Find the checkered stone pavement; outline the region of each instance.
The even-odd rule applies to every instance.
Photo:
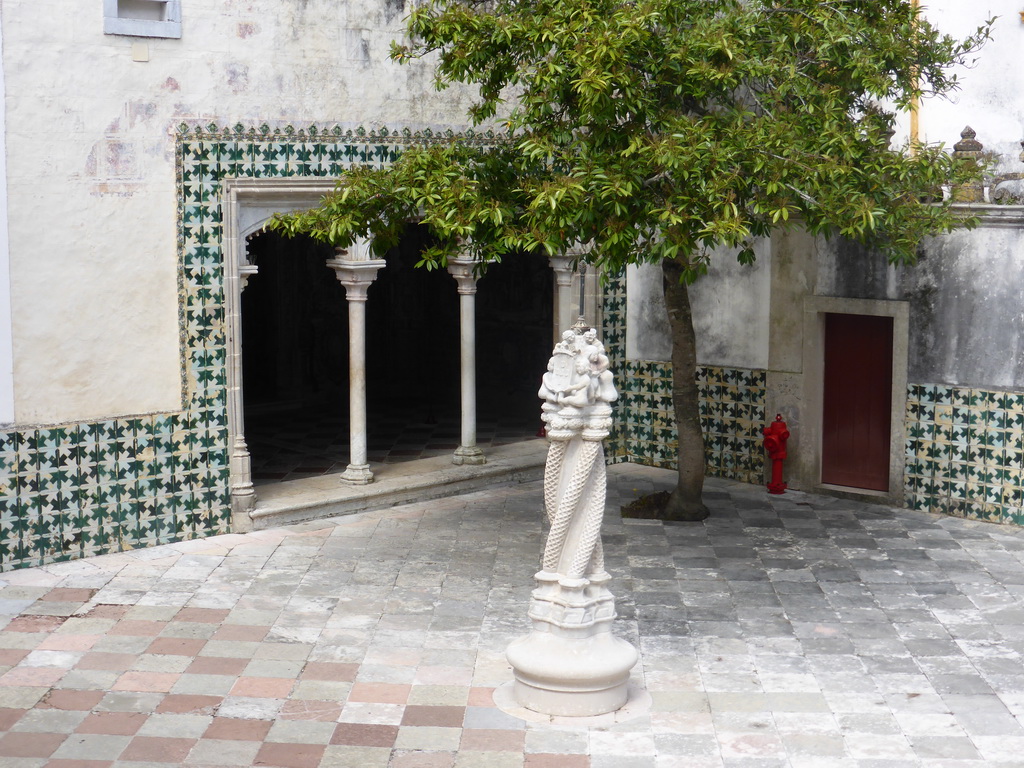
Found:
[[[583,719],[548,718],[504,705],[511,673],[503,657],[506,644],[527,630],[526,608],[543,536],[540,485],[534,483],[243,535],[226,535],[0,574],[0,764],[6,768],[137,766],[230,766],[394,768],[831,768],[967,768],[1024,766],[1024,562],[1024,530],[793,492],[773,498],[756,486],[711,479],[706,496],[713,516],[698,525],[621,520],[617,509],[640,494],[671,487],[671,472],[631,465],[611,466],[605,547],[620,614],[616,630],[639,647],[641,660],[633,674],[635,696],[625,715]]]

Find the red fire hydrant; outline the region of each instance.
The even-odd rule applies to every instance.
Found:
[[[767,427],[762,429],[764,436],[763,444],[772,462],[772,472],[771,481],[766,485],[770,494],[783,494],[788,486],[782,479],[782,469],[783,461],[787,455],[787,442],[790,435],[786,424],[783,420],[781,414],[777,414],[775,421]]]

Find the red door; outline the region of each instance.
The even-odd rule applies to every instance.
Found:
[[[865,489],[885,491],[889,490],[889,465],[891,434],[893,319],[889,317],[829,313],[825,319],[825,343],[821,477],[823,483]]]

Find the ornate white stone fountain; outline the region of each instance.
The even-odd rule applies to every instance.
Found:
[[[515,675],[513,695],[519,705],[541,713],[564,716],[590,716],[614,711],[626,704],[628,676],[638,657],[634,647],[610,632],[615,615],[614,597],[606,587],[611,578],[605,570],[600,534],[606,498],[606,478],[603,443],[611,428],[611,403],[618,397],[607,357],[594,329],[575,331],[566,331],[552,353],[539,394],[549,445],[544,482],[544,502],[550,528],[529,609],[533,631],[511,643],[506,653]]]

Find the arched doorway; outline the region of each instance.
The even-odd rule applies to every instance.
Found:
[[[325,261],[335,256],[330,248],[305,237],[288,239],[267,231],[249,236],[243,261],[250,276],[240,294],[240,359],[245,447],[254,485],[344,471],[349,459],[347,302],[344,290]],[[426,229],[411,223],[400,245],[385,256],[387,264],[370,287],[367,305],[367,440],[371,464],[453,454],[459,443],[459,301],[454,280],[445,272],[414,267],[428,241]],[[553,308],[553,274],[546,258],[526,254],[507,257],[503,263],[491,265],[478,284],[477,316],[478,442],[482,449],[535,436],[539,423],[536,387],[550,351]]]
[[[368,458],[371,463],[407,460],[451,453],[459,444],[459,303],[454,282],[445,270],[430,270],[415,267],[423,250],[432,244],[425,226],[409,223],[400,244],[384,256],[388,266],[381,269],[369,290],[367,305],[367,360]]]
[[[333,256],[332,248],[306,237],[286,238],[270,231],[249,238],[248,261],[258,269],[241,296],[242,362],[246,440],[251,458],[254,484],[343,471],[348,461],[348,319],[344,289],[324,262]]]
[[[502,443],[520,440],[535,434],[540,427],[540,403],[537,394],[553,345],[554,275],[547,258],[537,254],[521,253],[507,256],[499,263],[491,263],[478,283],[477,303],[477,393],[479,433],[482,439],[492,435],[492,441]]]

